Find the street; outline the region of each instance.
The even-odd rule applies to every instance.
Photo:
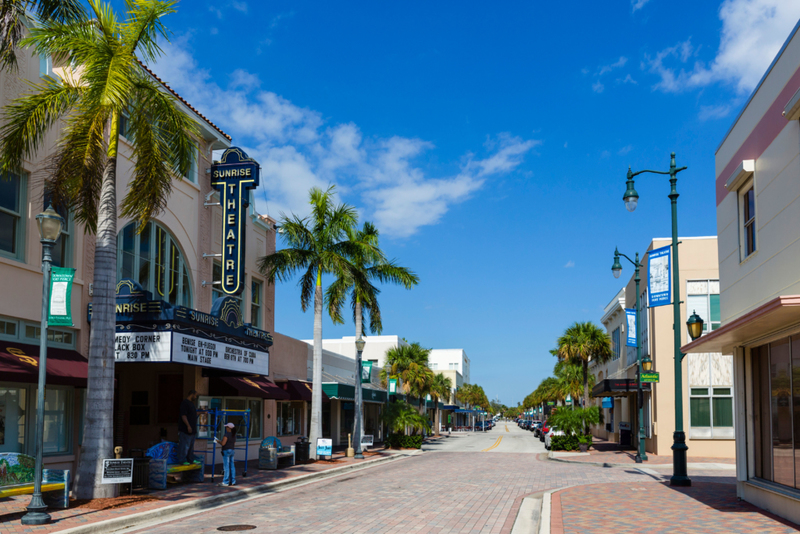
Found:
[[[251,532],[277,533],[304,532],[355,533],[380,532],[469,532],[510,533],[523,498],[539,492],[576,485],[615,483],[614,488],[628,487],[637,482],[654,486],[659,477],[653,469],[647,474],[631,468],[611,468],[547,461],[543,444],[529,432],[521,430],[513,423],[501,423],[486,433],[452,434],[424,447],[424,453],[378,467],[195,514],[181,519],[125,532],[181,533],[215,532],[222,527],[237,525],[256,526]],[[694,472],[695,480],[733,481],[733,471]]]

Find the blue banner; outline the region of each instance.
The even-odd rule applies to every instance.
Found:
[[[649,307],[656,307],[671,304],[672,301],[671,296],[671,247],[669,246],[652,250],[648,256],[648,303]]]
[[[637,334],[636,309],[625,309],[626,317],[627,338],[626,342],[626,346],[631,347],[637,347]]]
[[[602,400],[602,408],[613,408],[614,404],[613,399],[609,397],[603,397]]]

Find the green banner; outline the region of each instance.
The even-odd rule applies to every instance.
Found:
[[[371,383],[371,373],[373,362],[369,361],[362,361],[361,376],[361,383]]]
[[[642,383],[659,383],[659,372],[641,372],[641,379]]]
[[[75,269],[69,268],[51,267],[50,296],[48,308],[48,324],[51,326],[74,326],[71,313],[71,289],[75,273]]]
[[[549,406],[554,406],[555,404],[555,402],[553,401],[548,401],[547,404]]]
[[[391,394],[396,394],[397,384],[397,379],[391,378],[393,379],[389,379],[388,384],[388,393]]]

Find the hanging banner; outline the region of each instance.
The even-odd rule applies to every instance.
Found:
[[[649,307],[656,307],[671,304],[671,279],[670,275],[671,269],[671,246],[652,250],[648,255],[648,303]]]
[[[388,390],[389,394],[396,394],[397,384],[397,380],[395,379],[389,379],[388,384]]]
[[[75,269],[69,268],[51,267],[50,296],[48,310],[48,325],[53,326],[74,326],[71,313],[71,289],[75,273]]]
[[[361,383],[371,383],[371,374],[373,362],[369,361],[362,361],[361,374]]]
[[[636,309],[625,309],[627,324],[627,337],[626,346],[631,347],[637,347],[637,338],[636,334],[637,330],[636,317]]]

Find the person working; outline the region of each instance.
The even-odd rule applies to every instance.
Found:
[[[224,475],[223,480],[218,486],[236,486],[234,459],[236,436],[234,423],[229,422],[225,426],[225,434],[221,441],[216,440],[221,445],[223,460]]]
[[[196,390],[191,390],[186,397],[181,403],[179,410],[179,421],[178,425],[179,437],[177,455],[177,463],[187,465],[194,462],[199,462],[194,453],[194,444],[197,434],[197,411],[194,403],[197,399],[198,395]]]

